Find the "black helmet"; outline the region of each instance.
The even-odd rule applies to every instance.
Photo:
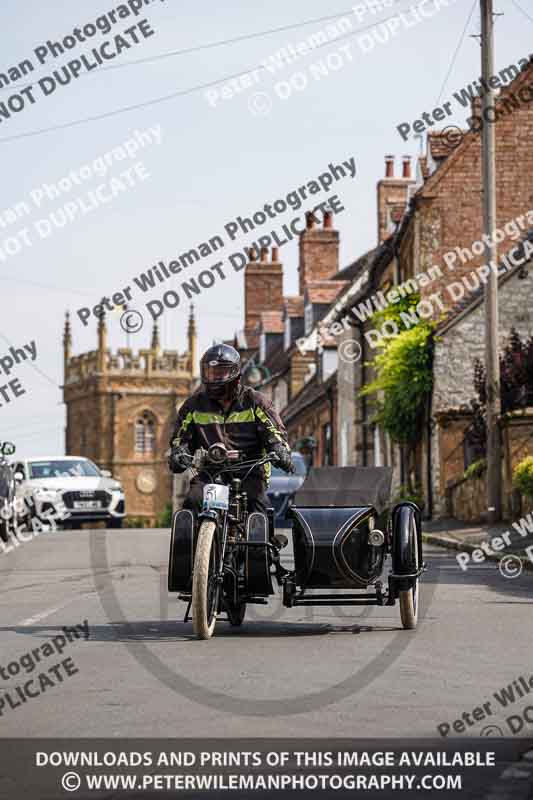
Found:
[[[202,381],[209,396],[218,399],[231,399],[236,395],[241,374],[241,362],[239,352],[230,345],[218,344],[209,348],[202,357],[200,364]]]

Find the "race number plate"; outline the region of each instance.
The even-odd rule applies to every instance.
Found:
[[[203,510],[207,511],[216,509],[221,510],[227,510],[229,507],[229,487],[221,484],[205,484],[203,492]]]

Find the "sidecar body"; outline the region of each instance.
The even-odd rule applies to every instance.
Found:
[[[286,606],[307,605],[394,604],[398,598],[411,602],[416,608],[418,593],[418,580],[423,570],[420,510],[414,503],[406,502],[390,507],[391,469],[386,467],[367,468],[355,467],[324,467],[312,469],[296,496],[289,513],[292,523],[294,570],[284,580],[284,602]],[[381,579],[388,555],[391,559],[391,570],[386,576],[386,586]]]

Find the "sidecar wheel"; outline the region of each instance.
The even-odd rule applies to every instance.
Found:
[[[418,617],[419,583],[418,578],[413,586],[408,590],[403,590],[399,592],[400,613],[402,625],[404,629],[415,629],[417,625]]]
[[[4,542],[8,542],[9,539],[9,535],[8,524],[6,520],[0,520],[0,539]]]
[[[217,617],[220,587],[215,581],[217,565],[216,528],[216,523],[211,521],[204,521],[201,525],[198,534],[193,574],[192,597],[192,616],[194,632],[199,639],[209,639],[213,635]]]
[[[232,604],[226,603],[226,609],[227,615],[231,626],[236,627],[240,626],[243,622],[245,617],[246,611],[246,603],[242,603],[236,606]]]

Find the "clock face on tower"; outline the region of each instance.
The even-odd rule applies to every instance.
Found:
[[[137,477],[136,482],[137,489],[144,494],[150,494],[154,492],[157,484],[156,476],[154,472],[150,470],[146,470],[141,471]]]

